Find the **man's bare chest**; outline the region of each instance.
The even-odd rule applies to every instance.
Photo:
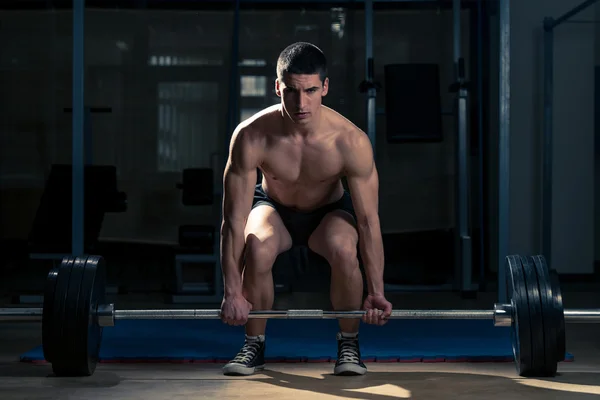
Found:
[[[293,145],[287,144],[273,146],[268,152],[262,166],[263,172],[268,175],[270,179],[276,180],[283,183],[300,184],[322,183],[332,180],[337,179],[341,176],[343,165],[341,156],[334,146],[319,144],[297,144]]]

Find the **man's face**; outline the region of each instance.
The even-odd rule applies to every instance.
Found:
[[[292,120],[298,123],[304,123],[310,121],[312,116],[318,111],[322,103],[322,98],[328,93],[328,77],[322,83],[318,74],[306,75],[288,74],[284,74],[281,80],[276,80],[276,93],[282,100],[282,104],[285,111]]]

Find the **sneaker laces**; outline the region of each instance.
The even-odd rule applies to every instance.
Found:
[[[250,362],[257,355],[260,350],[262,343],[257,340],[251,340],[253,341],[248,340],[236,356],[231,362],[238,363],[242,363],[242,364]]]
[[[340,346],[338,358],[339,362],[347,362],[358,363],[360,362],[360,358],[358,346],[358,340],[354,338],[343,338],[343,336],[340,340]]]

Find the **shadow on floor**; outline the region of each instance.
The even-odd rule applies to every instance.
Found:
[[[365,376],[351,377],[339,377],[329,373],[318,376],[305,376],[298,373],[289,373],[267,369],[252,378],[239,378],[227,379],[229,385],[238,380],[242,387],[250,381],[276,387],[283,390],[295,390],[350,399],[383,400],[403,398],[424,399],[440,398],[440,394],[446,393],[449,397],[499,399],[519,398],[536,399],[580,399],[597,398],[600,393],[600,374],[585,372],[565,372],[554,378],[537,379],[516,377],[512,378],[489,375],[455,372],[379,372],[369,371]],[[44,378],[42,386],[47,388],[68,389],[109,389],[118,387],[129,379],[122,378],[118,372],[98,370],[92,377],[78,378],[57,378],[52,376],[51,367],[46,364],[36,365],[7,362],[0,364],[0,378]],[[169,379],[157,372],[153,377],[144,379],[150,385],[161,382],[167,386],[172,384],[164,381],[182,381],[178,384],[194,385],[192,381],[200,383],[204,380],[203,374],[200,370],[196,379]]]
[[[463,373],[417,372],[372,372],[360,377],[339,377],[332,374],[326,374],[319,378],[286,373],[278,371],[264,370],[263,374],[270,378],[257,381],[283,388],[307,391],[350,399],[383,400],[394,398],[437,398],[442,391],[454,395],[477,394],[477,398],[510,398],[514,395],[523,398],[560,398],[565,391],[569,392],[569,399],[579,399],[596,398],[600,392],[600,386],[593,385],[600,380],[599,374],[579,373],[567,373],[552,380],[511,378]]]

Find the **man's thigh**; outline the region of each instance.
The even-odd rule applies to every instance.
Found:
[[[358,237],[353,216],[349,213],[338,209],[325,214],[318,225],[312,232],[309,237],[307,246],[296,247],[282,255],[281,260],[293,260],[293,270],[287,269],[288,273],[293,273],[293,285],[295,289],[305,292],[326,292],[330,289],[331,275],[331,266],[328,260],[329,256],[339,243],[348,243],[344,246],[354,247],[356,253]]]
[[[246,243],[250,241],[254,241],[258,244],[268,246],[274,250],[278,254],[290,249],[292,242],[291,236],[275,208],[268,205],[258,205],[251,210],[246,223],[244,232]]]
[[[338,209],[327,213],[322,219],[317,227],[312,233],[308,242],[308,247],[317,254],[327,259],[329,258],[332,252],[342,247],[356,249],[358,242],[358,234],[355,221],[352,215],[345,211]]]

